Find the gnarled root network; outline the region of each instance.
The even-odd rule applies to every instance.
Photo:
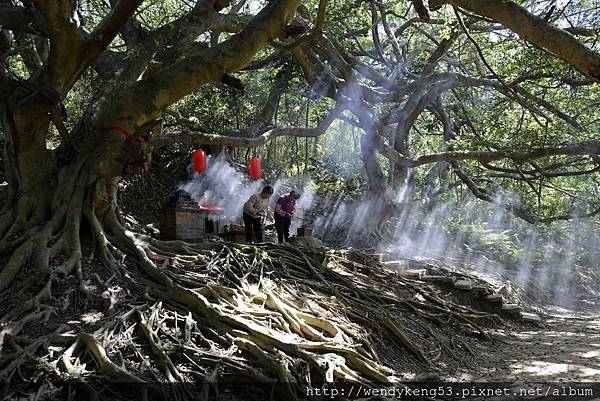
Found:
[[[440,330],[451,324],[455,330],[486,338],[485,328],[500,323],[497,316],[475,311],[442,299],[431,289],[387,271],[375,260],[358,251],[321,251],[284,245],[247,245],[219,242],[193,244],[177,241],[163,242],[121,231],[106,237],[97,235],[105,248],[97,250],[106,267],[96,272],[81,270],[81,261],[65,263],[74,267],[79,284],[75,291],[60,285],[69,279],[58,277],[51,267],[47,282],[59,288],[53,295],[48,284],[38,291],[23,290],[20,296],[32,295],[20,308],[5,311],[0,334],[0,381],[18,381],[32,365],[46,383],[68,381],[89,399],[102,399],[102,392],[113,391],[97,384],[108,381],[137,384],[162,382],[182,385],[162,386],[154,391],[142,385],[124,389],[143,398],[187,399],[192,395],[207,398],[225,383],[238,382],[260,384],[282,399],[296,399],[305,385],[342,380],[363,383],[391,384],[405,378],[381,355],[382,337],[405,357],[428,371],[437,371],[436,361],[443,355],[461,362],[456,347],[471,350],[464,341],[445,337]],[[85,316],[96,313],[97,319],[86,324]],[[63,322],[52,325],[43,325],[51,319]],[[117,247],[125,258],[116,260]]]

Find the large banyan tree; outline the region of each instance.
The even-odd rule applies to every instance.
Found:
[[[531,223],[572,216],[573,211],[544,215],[519,202],[499,197],[489,180],[511,180],[521,183],[524,191],[541,196],[542,189],[559,191],[551,181],[593,175],[600,164],[600,145],[594,123],[595,107],[575,116],[596,96],[594,83],[600,81],[600,56],[595,50],[598,24],[592,2],[558,5],[547,2],[492,0],[422,0],[306,2],[298,0],[249,1],[207,0],[161,2],[136,0],[84,1],[0,0],[0,106],[3,167],[0,171],[0,299],[19,299],[2,310],[0,349],[31,356],[53,341],[67,345],[62,364],[71,375],[80,373],[70,362],[75,351],[87,346],[101,369],[110,376],[138,380],[107,357],[108,333],[128,319],[138,320],[170,381],[182,377],[160,345],[159,331],[165,319],[182,329],[186,347],[192,348],[193,321],[205,324],[209,335],[239,347],[279,380],[293,380],[294,363],[280,362],[300,358],[323,370],[323,376],[386,382],[391,374],[379,363],[372,346],[352,330],[340,329],[340,324],[307,314],[269,290],[259,298],[283,316],[289,330],[313,341],[302,346],[284,341],[259,324],[229,312],[218,299],[231,307],[236,291],[222,287],[196,290],[202,283],[186,275],[176,276],[157,267],[169,257],[184,265],[208,264],[212,256],[227,254],[233,282],[251,273],[233,271],[259,263],[273,267],[281,251],[155,241],[125,228],[115,200],[119,179],[134,166],[146,168],[153,149],[175,143],[259,146],[279,136],[318,137],[338,118],[361,130],[361,151],[372,197],[410,182],[411,170],[428,164],[429,193],[434,193],[433,182],[451,171],[478,198],[500,204]],[[79,284],[78,293],[116,309],[117,297],[110,294],[110,279],[93,284],[83,266],[81,233],[91,236],[98,267],[111,272],[143,299],[158,301],[155,313],[169,303],[171,310],[164,319],[140,308],[114,321],[98,335],[47,333],[45,340],[24,342],[19,336],[25,326],[54,314],[53,287],[65,277],[74,276]],[[156,134],[165,113],[186,119],[169,108],[204,86],[216,83],[239,90],[245,85],[235,73],[273,72],[274,79],[263,108],[245,129],[217,132],[183,129]],[[301,78],[327,111],[314,127],[275,126],[274,109],[292,76]],[[312,277],[324,293],[337,294],[330,272],[318,267],[320,262],[286,249],[287,274],[296,268],[300,277]],[[477,319],[490,319],[445,305],[414,301],[413,309],[447,308],[457,321],[478,329]],[[383,326],[420,361],[428,361],[391,320],[381,317]],[[368,300],[347,299],[357,309],[398,302],[382,291]],[[66,120],[63,104],[76,88],[80,95],[78,121]],[[427,152],[415,153],[415,146],[423,148],[424,126],[438,133]],[[348,315],[364,326],[376,318],[349,309]],[[261,371],[245,366],[245,373],[257,381],[269,379]],[[231,370],[242,369],[241,363],[233,357],[221,358]],[[3,363],[3,372],[14,372],[20,358]],[[361,288],[361,282],[342,281],[344,288]],[[92,75],[99,84],[77,87]],[[503,110],[487,118],[480,109]],[[49,136],[60,137],[58,146],[49,146]],[[580,215],[597,212],[592,202]],[[388,177],[382,167],[382,157],[389,162]],[[504,128],[517,131],[513,136],[501,134]],[[252,288],[241,291],[250,300]],[[514,118],[503,126],[497,120]]]

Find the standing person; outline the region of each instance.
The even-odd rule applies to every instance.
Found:
[[[295,212],[295,205],[296,201],[300,196],[296,191],[292,191],[289,193],[283,195],[277,200],[274,213],[275,221],[275,225],[278,237],[278,243],[288,242],[289,236],[289,229],[291,224],[291,220]]]
[[[268,208],[268,200],[274,192],[272,186],[265,186],[260,193],[252,195],[244,205],[243,212],[243,217],[245,228],[246,239],[247,243],[251,243],[255,242],[259,243],[263,241],[262,228],[262,220],[266,216]],[[253,234],[254,232],[255,241],[253,241]]]

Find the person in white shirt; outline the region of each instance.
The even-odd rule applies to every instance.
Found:
[[[254,242],[259,243],[263,241],[262,228],[262,220],[267,216],[269,198],[271,197],[274,191],[272,187],[267,185],[263,189],[260,193],[252,195],[244,205],[243,212],[243,216],[246,238],[246,243],[253,243]]]

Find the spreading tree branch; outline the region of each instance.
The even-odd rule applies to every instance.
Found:
[[[0,4],[0,26],[4,29],[12,31],[19,31],[38,35],[49,36],[49,28],[38,10],[31,8],[20,7],[9,4]]]
[[[316,128],[300,128],[294,127],[290,128],[264,127],[262,132],[253,132],[254,136],[236,136],[230,135],[212,134],[194,131],[186,131],[170,133],[159,137],[151,138],[149,142],[151,147],[158,148],[175,143],[194,144],[205,144],[230,146],[250,148],[260,146],[278,137],[284,136],[299,137],[316,137],[324,133],[331,124],[344,110],[345,106],[340,102],[332,109],[321,123]]]
[[[523,164],[536,160],[556,156],[596,156],[600,155],[600,142],[594,141],[557,146],[532,148],[531,150],[522,152],[511,150],[461,152],[443,152],[423,155],[414,159],[408,158],[396,152],[388,145],[380,141],[379,146],[380,153],[389,159],[403,166],[410,167],[414,167],[437,162],[447,162],[467,160],[473,160],[481,162],[491,162],[505,159],[514,161],[517,164]]]
[[[293,42],[288,44],[279,44],[277,47],[283,50],[290,50],[298,46],[303,43],[311,42],[316,38],[321,35],[324,25],[325,21],[326,11],[328,0],[319,0],[319,3],[315,25],[309,33],[302,36],[297,39]]]
[[[142,2],[144,0],[119,0],[111,9],[111,10],[95,28],[87,40],[88,45],[90,46],[91,53],[90,58],[95,58],[108,46],[138,7]]]
[[[131,129],[142,125],[159,114],[162,110],[204,84],[210,82],[220,82],[225,74],[232,73],[248,65],[257,52],[275,39],[284,35],[287,22],[293,17],[299,0],[283,0],[268,3],[247,26],[231,38],[212,47],[200,51],[167,67],[123,90],[120,99],[109,112],[120,120]]]
[[[498,22],[516,33],[523,39],[547,51],[568,63],[595,82],[600,82],[600,55],[589,48],[570,33],[547,22],[542,18],[534,15],[513,1],[503,0],[429,0],[430,10],[447,3],[448,4],[467,10]]]

